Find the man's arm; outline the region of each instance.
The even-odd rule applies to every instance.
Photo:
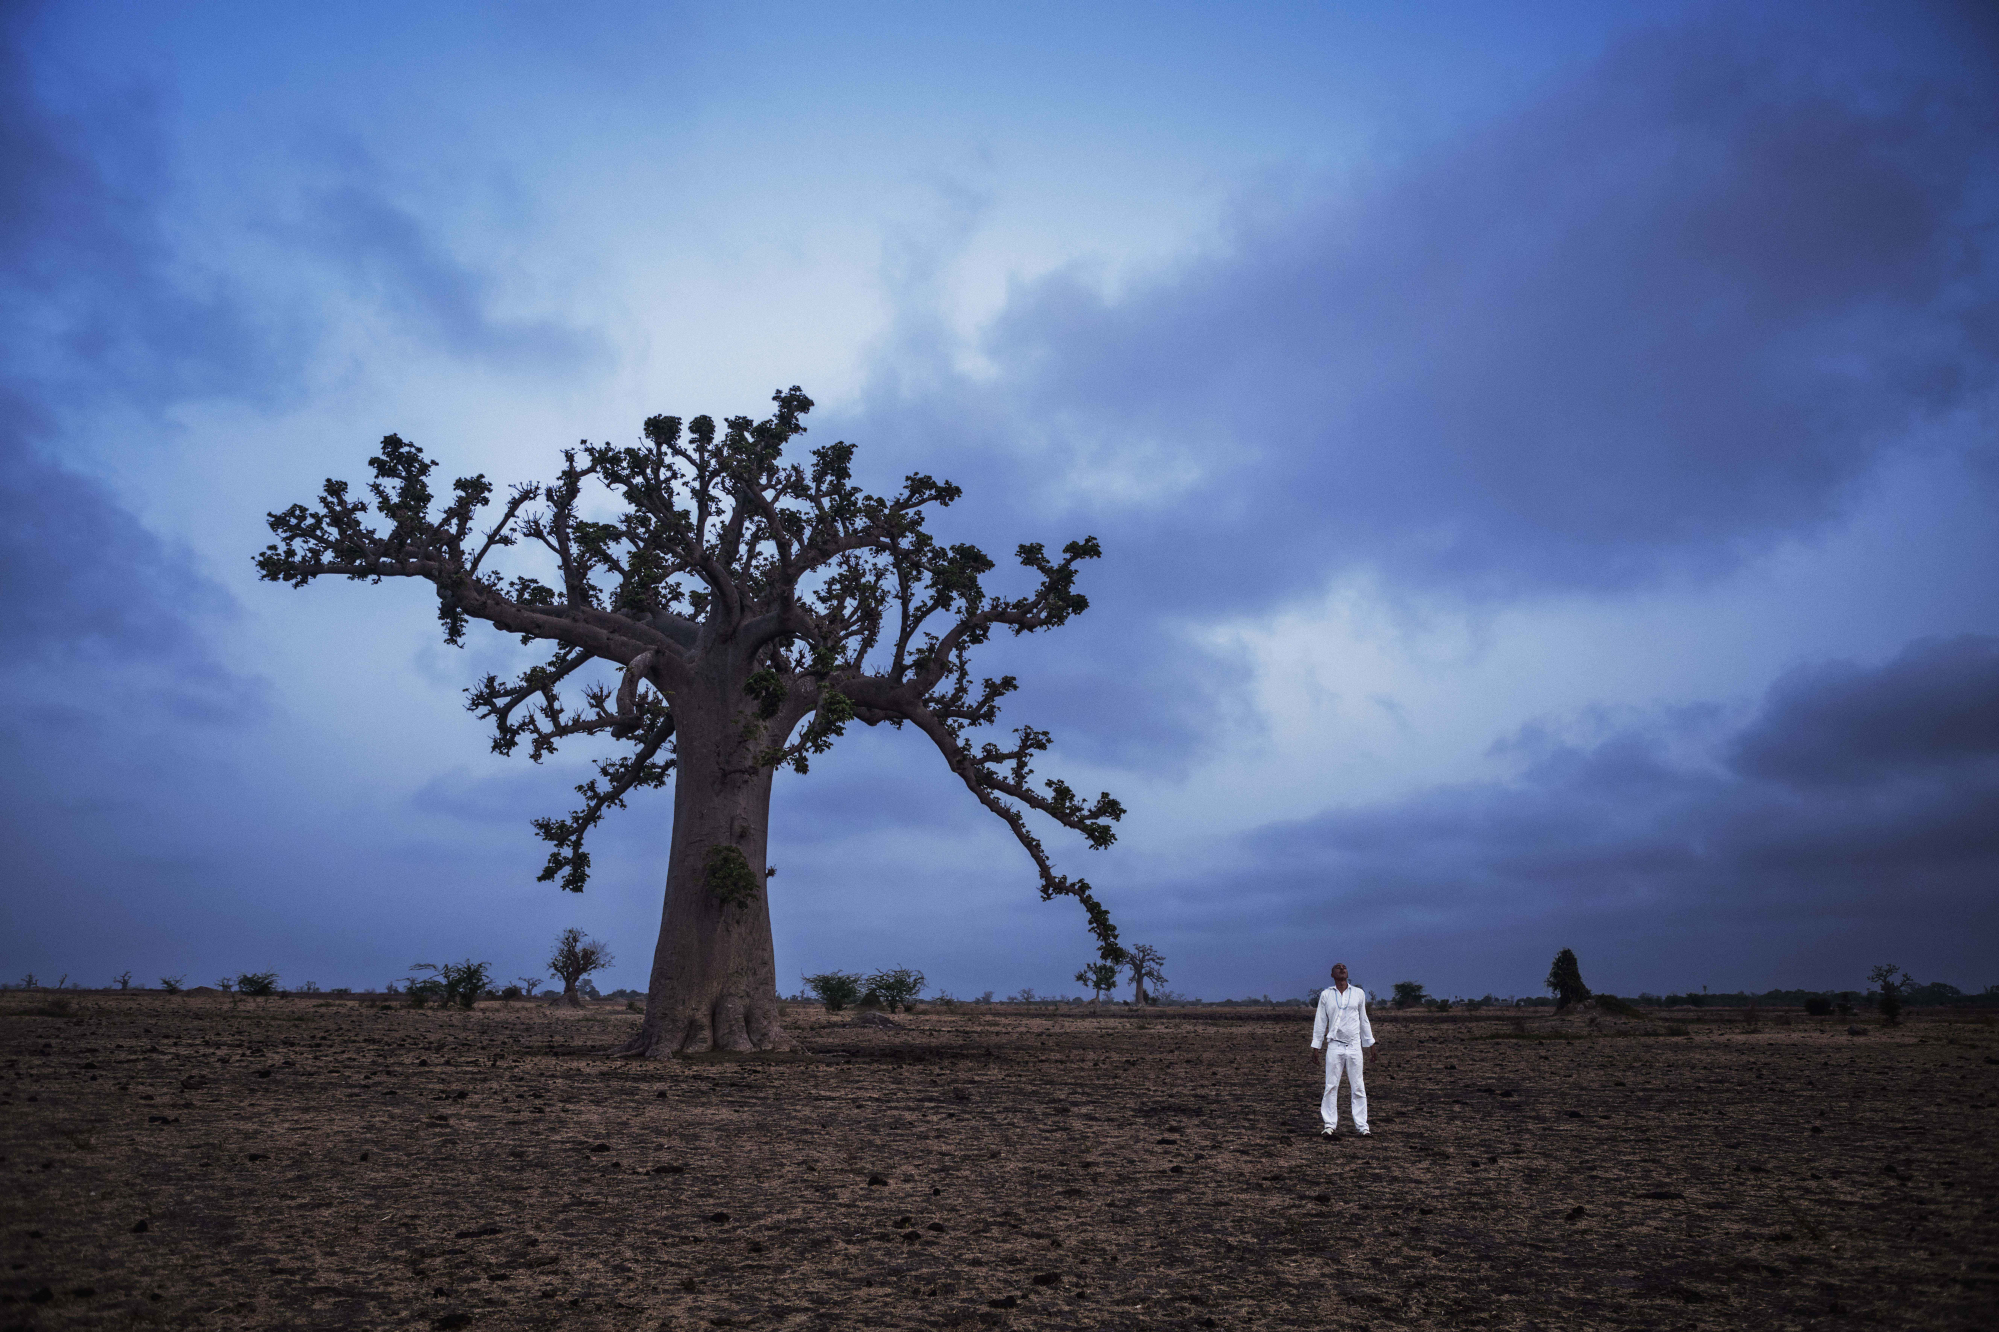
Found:
[[[1316,1051],[1322,1048],[1327,1032],[1327,1015],[1324,995],[1321,991],[1316,1008],[1313,1034],[1310,1047]]]
[[[1368,1014],[1368,1009],[1365,992],[1363,990],[1359,1009],[1358,1020],[1361,1039],[1361,1045],[1363,1049],[1370,1047],[1375,1043]]]

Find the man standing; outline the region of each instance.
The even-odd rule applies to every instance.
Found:
[[[1337,1095],[1342,1075],[1348,1080],[1352,1116],[1357,1135],[1369,1135],[1361,1051],[1375,1043],[1366,1009],[1366,991],[1348,984],[1348,969],[1344,963],[1336,963],[1330,971],[1334,984],[1320,993],[1311,1044],[1314,1052],[1324,1049],[1324,1090],[1321,1103],[1324,1138],[1336,1137],[1338,1129]]]

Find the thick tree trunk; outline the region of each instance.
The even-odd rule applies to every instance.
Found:
[[[562,1005],[572,1007],[580,1007],[581,1003],[577,988],[575,979],[565,977],[564,988],[558,1001]]]
[[[740,723],[729,708],[714,726],[690,725],[685,700],[675,700],[683,721],[678,733],[673,828],[663,919],[651,974],[646,1011],[639,1033],[619,1052],[629,1056],[662,1058],[711,1050],[747,1051],[789,1048],[793,1044],[781,1029],[767,889],[767,838],[772,770],[751,767],[752,756],[734,733]],[[754,884],[746,902],[726,902],[711,880],[711,852],[729,846],[741,854]]]

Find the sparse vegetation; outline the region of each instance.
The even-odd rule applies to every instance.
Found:
[[[113,982],[120,991],[130,991],[132,974],[129,969],[116,976]]]
[[[234,989],[243,996],[264,997],[273,995],[276,991],[279,974],[275,971],[240,973],[234,979]]]
[[[1392,988],[1392,1006],[1399,1011],[1422,1006],[1428,998],[1423,984],[1415,981],[1395,982]]]
[[[169,995],[176,995],[182,992],[185,980],[185,974],[165,976],[159,977],[159,983],[162,989]]]
[[[619,995],[601,1024],[483,1005],[477,1016],[380,1013],[356,1004],[244,1006],[141,995],[78,1001],[67,1019],[21,1011],[63,995],[8,992],[0,1006],[0,1066],[12,1058],[7,1178],[21,1185],[51,1241],[18,1246],[13,1323],[36,1314],[25,1293],[104,1281],[105,1255],[185,1242],[183,1218],[226,1217],[257,1260],[146,1262],[140,1274],[170,1310],[260,1302],[254,1325],[275,1325],[272,1267],[361,1265],[390,1198],[397,1272],[472,1293],[483,1328],[594,1320],[541,1293],[585,1262],[599,1297],[639,1308],[690,1276],[719,1310],[767,1307],[777,1260],[788,1305],[838,1309],[856,1290],[855,1222],[895,1243],[867,1246],[916,1291],[958,1285],[909,1318],[890,1303],[881,1327],[942,1326],[960,1305],[973,1332],[990,1299],[1018,1292],[1030,1326],[1062,1321],[1086,1275],[1092,1306],[1175,1310],[1187,1332],[1282,1322],[1320,1328],[1334,1282],[1378,1329],[1386,1319],[1420,1268],[1426,1307],[1483,1312],[1496,1288],[1518,1326],[1575,1327],[1575,1292],[1606,1271],[1657,1272],[1704,1292],[1712,1326],[1762,1326],[1778,1303],[1823,1309],[1833,1280],[1856,1328],[1983,1327],[1961,1248],[1996,1186],[1987,1122],[1969,1106],[1999,1089],[1999,1033],[1911,1009],[1902,1018],[1930,1040],[1854,1040],[1828,1065],[1829,1034],[1805,1024],[1752,1041],[1671,1037],[1656,1024],[1557,1022],[1520,1013],[1532,1038],[1504,1038],[1514,1011],[1451,1021],[1404,1014],[1371,1097],[1376,1164],[1320,1164],[1299,1014],[1261,1010],[1261,999],[1126,1019],[1010,1008],[947,1020],[947,1033],[849,1033],[841,1016],[799,1022],[812,1064],[719,1063],[656,1077],[594,1057],[636,1020]],[[1632,1282],[1614,1296],[1627,1326],[1688,1326],[1688,1302],[1672,1289]],[[1837,1110],[1897,1084],[1947,1090],[1899,1097],[1893,1117],[1916,1131],[1881,1135]],[[151,1104],[110,1095],[118,1068],[156,1042],[165,1051]],[[720,1150],[754,1123],[779,1125],[789,1141],[779,1158]],[[188,1162],[167,1205],[133,1186],[160,1157]],[[589,1200],[606,1223],[566,1231],[528,1208]],[[1830,1206],[1804,1172],[1839,1172],[1867,1207]],[[1544,1224],[1581,1205],[1598,1230],[1565,1243]],[[92,1305],[63,1293],[40,1325],[88,1323]],[[1028,1308],[1033,1272],[1060,1271],[1048,1301]],[[1431,1262],[1443,1246],[1475,1248],[1486,1260]],[[1394,1197],[1393,1211],[1363,1212],[1368,1195]],[[832,1190],[860,1197],[861,1209],[830,1206]],[[941,1165],[938,1196],[915,1163]],[[941,1062],[947,1041],[974,1058]]]
[[[431,973],[425,977],[411,976],[409,987],[413,1006],[421,1007],[423,1003],[415,998],[421,989],[424,999],[435,998],[447,1005],[469,1010],[487,989],[490,975],[490,964],[467,959],[463,962],[439,964],[414,963],[411,971]]]

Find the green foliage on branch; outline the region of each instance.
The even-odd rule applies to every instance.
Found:
[[[710,847],[704,862],[704,877],[709,888],[724,905],[744,908],[755,902],[758,888],[755,874],[741,850],[735,846],[723,844]]]
[[[1093,1000],[1101,1001],[1103,995],[1116,988],[1123,966],[1123,959],[1121,955],[1118,959],[1086,963],[1073,978],[1093,991]]]

